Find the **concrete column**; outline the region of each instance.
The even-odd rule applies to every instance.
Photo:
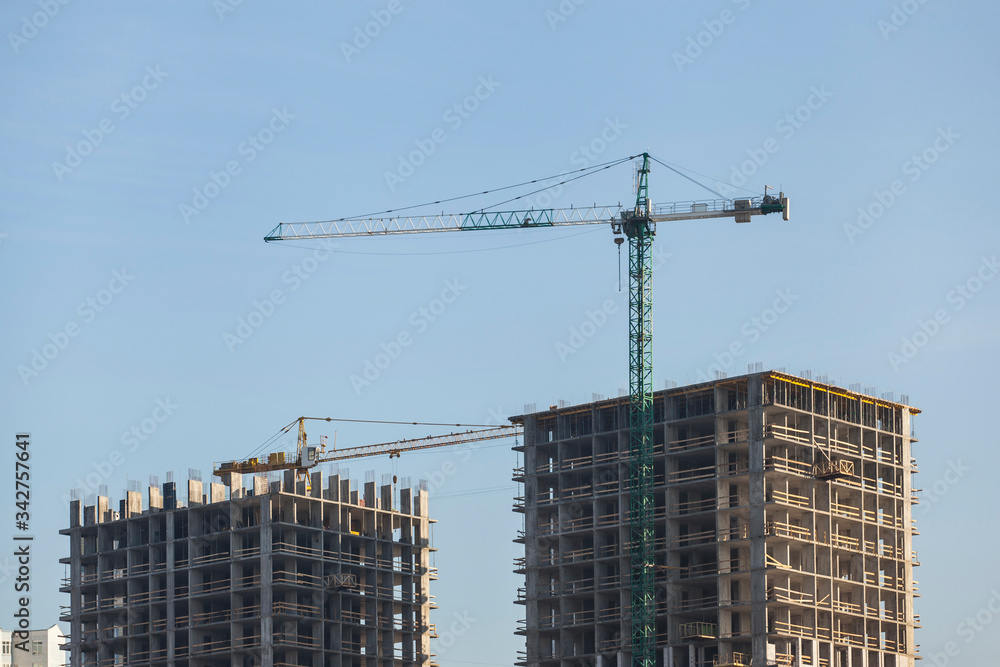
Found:
[[[244,493],[243,486],[243,475],[237,471],[233,473],[229,473],[222,476],[223,485],[229,487],[230,491],[230,498],[235,500],[243,497]]]
[[[125,511],[122,518],[126,518],[134,516],[138,516],[142,514],[142,500],[141,493],[137,491],[126,491]]]
[[[794,667],[803,667],[802,662],[802,638],[796,638],[795,643],[795,654]]]
[[[158,511],[162,511],[163,507],[163,496],[159,488],[152,486],[148,487],[148,504],[150,512],[151,513]]]
[[[226,501],[225,485],[213,482],[209,484],[210,493],[209,498],[209,503],[217,503]],[[240,490],[241,498],[242,496],[242,486]]]
[[[199,480],[192,480],[188,479],[188,506],[191,507],[203,504],[203,499],[202,482]]]
[[[164,501],[163,505],[165,510],[175,510],[177,507],[177,498],[176,483],[171,481],[172,482],[166,482],[163,486],[163,491]]]
[[[268,492],[268,481],[266,477],[254,476],[253,479],[253,490],[255,496],[265,494]]]
[[[688,663],[689,667],[697,667],[696,654],[696,650],[694,644],[689,644],[688,649]]]
[[[260,529],[260,582],[261,624],[260,628],[261,644],[261,667],[273,667],[274,662],[273,647],[273,626],[272,553],[271,548],[272,540],[271,508],[272,496],[268,494],[260,497],[261,524]]]
[[[174,594],[175,586],[175,530],[174,521],[176,511],[169,511],[166,517],[166,590],[166,633],[167,663],[168,667],[175,667],[175,649],[176,645],[175,626],[175,598]]]
[[[430,626],[429,572],[430,564],[429,537],[429,493],[419,488],[414,497],[414,528],[419,532],[419,536],[415,535],[413,541],[415,556],[419,563],[421,596],[419,600],[419,612],[422,626]],[[424,659],[420,664],[426,664],[430,659],[431,647],[428,633],[421,633],[419,650]]]
[[[901,482],[902,500],[902,517],[903,529],[901,533],[905,562],[910,563],[913,547],[913,513],[910,499],[913,493],[910,458],[911,454],[911,416],[909,410],[901,408],[901,449],[902,478]],[[911,656],[915,653],[914,600],[912,593],[914,589],[914,579],[913,566],[904,566],[905,579],[904,584],[903,609],[905,624],[904,634],[906,646],[906,654]],[[915,658],[908,658],[906,663],[911,665],[915,663]]]
[[[71,619],[70,630],[71,638],[70,665],[82,665],[81,641],[83,637],[81,617],[82,607],[82,596],[80,590],[82,582],[81,555],[81,525],[82,521],[81,508],[81,501],[73,500],[70,504],[70,548],[71,566],[70,575],[71,597]]]
[[[539,555],[537,543],[538,512],[537,507],[537,451],[535,445],[537,438],[536,417],[525,417],[524,428],[524,455],[523,459],[525,475],[524,490],[525,503],[524,526],[525,533],[524,552],[526,573],[524,578],[526,603],[525,607],[527,636],[526,641],[526,655],[528,664],[537,664],[539,659],[538,616],[538,579]]]
[[[766,580],[766,556],[764,532],[765,526],[764,437],[763,385],[761,375],[753,375],[748,380],[749,464],[750,524],[748,533],[750,540],[752,660],[754,665],[765,665],[767,654]]]

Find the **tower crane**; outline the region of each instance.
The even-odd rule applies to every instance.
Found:
[[[619,248],[627,237],[629,248],[629,489],[631,624],[632,664],[638,667],[655,667],[654,541],[653,450],[653,421],[651,295],[651,244],[659,222],[732,217],[739,223],[750,222],[752,216],[781,212],[785,220],[789,220],[789,201],[782,191],[776,196],[765,193],[762,197],[678,203],[654,206],[649,200],[648,181],[651,159],[668,166],[645,152],[627,159],[638,159],[635,207],[605,206],[498,211],[479,210],[471,213],[415,216],[396,216],[345,218],[316,222],[279,223],[265,238],[266,242],[311,239],[422,233],[550,227],[596,224],[609,224]]]
[[[298,430],[295,453],[278,452],[269,454],[267,460],[253,457],[247,459],[222,462],[214,468],[213,474],[227,481],[232,474],[251,474],[283,470],[293,470],[298,477],[321,463],[386,454],[392,458],[406,452],[518,436],[522,434],[521,426],[506,425],[455,433],[337,449],[327,452],[324,440],[317,446],[308,444],[304,421],[309,420],[333,422],[333,418],[301,417],[282,429],[282,434],[297,424]]]

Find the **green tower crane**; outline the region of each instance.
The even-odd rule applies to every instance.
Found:
[[[655,638],[653,449],[653,423],[651,289],[652,282],[651,248],[657,222],[732,217],[738,222],[750,222],[751,216],[781,212],[785,220],[789,220],[789,201],[782,193],[753,198],[692,201],[653,206],[648,197],[649,152],[625,160],[639,158],[636,183],[636,201],[633,209],[622,205],[501,211],[480,210],[470,213],[421,216],[395,216],[347,218],[316,222],[280,223],[265,238],[265,242],[382,235],[569,226],[609,223],[619,245],[628,238],[629,252],[629,488],[631,623],[632,664],[636,667],[655,667]]]

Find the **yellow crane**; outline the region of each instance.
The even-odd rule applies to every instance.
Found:
[[[233,474],[252,474],[293,469],[297,476],[304,475],[306,471],[322,463],[370,456],[385,455],[397,457],[404,452],[519,436],[524,432],[520,425],[504,425],[413,439],[408,439],[336,449],[327,452],[326,443],[322,439],[319,445],[309,445],[305,428],[305,420],[336,421],[332,418],[300,417],[282,429],[280,433],[285,433],[297,424],[298,432],[295,452],[276,452],[268,454],[266,460],[259,457],[221,462],[213,469],[213,474],[220,477],[225,481]]]

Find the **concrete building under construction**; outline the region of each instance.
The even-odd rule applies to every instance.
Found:
[[[437,574],[432,566],[427,490],[403,488],[395,502],[393,486],[367,482],[360,493],[337,475],[329,475],[325,488],[320,472],[299,481],[288,471],[282,480],[253,476],[245,489],[240,475],[231,475],[230,486],[187,481],[187,504],[180,503],[175,482],[150,486],[145,504],[139,490],[129,491],[117,510],[112,510],[107,496],[98,496],[94,504],[71,503],[69,528],[59,531],[70,538],[69,574],[61,591],[70,593],[70,604],[61,618],[71,626],[68,664],[74,666],[149,665],[205,667],[238,666],[387,667],[432,665],[430,610],[435,608],[428,586]]]
[[[913,408],[887,395],[883,398],[771,370],[654,393],[656,664],[671,667],[790,665],[828,667],[914,667],[916,658],[914,600],[916,596],[912,475],[917,472],[911,453]],[[523,464],[513,475],[525,488],[514,509],[524,515],[524,555],[516,565],[526,579],[517,601],[527,609],[520,633],[526,637],[526,650],[518,664],[533,667],[630,664],[629,447],[627,397],[527,414],[513,420],[524,425]]]

